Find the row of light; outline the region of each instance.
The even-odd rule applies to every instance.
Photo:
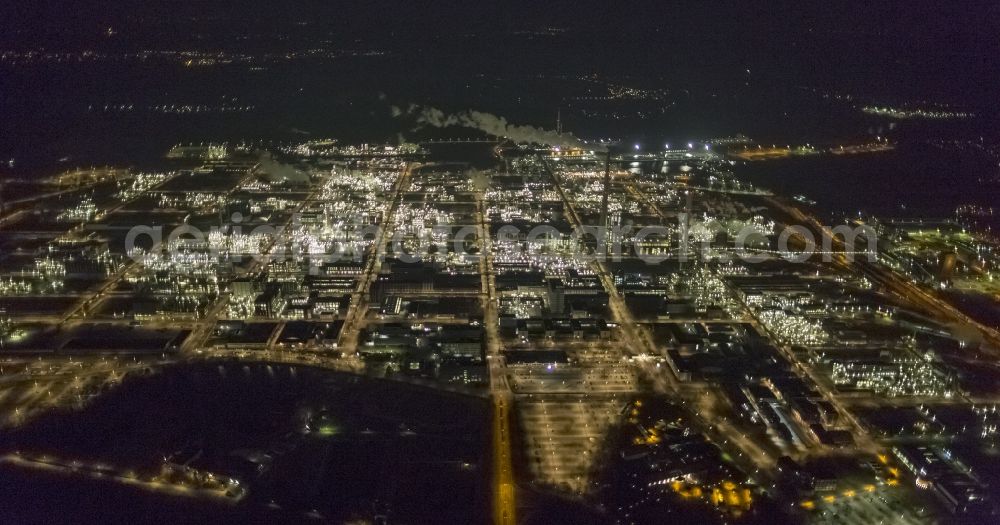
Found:
[[[641,148],[641,145],[637,143],[634,145],[634,149],[638,152]],[[690,142],[687,145],[687,149],[694,149],[694,143]],[[706,151],[710,150],[710,144],[704,144],[704,148]],[[664,149],[670,150],[670,143],[666,143]]]

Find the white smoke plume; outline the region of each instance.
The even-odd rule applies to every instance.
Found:
[[[527,125],[515,125],[508,122],[505,118],[488,113],[472,110],[454,114],[449,114],[437,108],[420,106],[412,104],[405,110],[395,106],[391,107],[391,112],[394,117],[406,115],[414,116],[419,127],[426,126],[441,128],[452,126],[458,126],[476,129],[493,136],[507,138],[518,143],[534,143],[552,146],[573,147],[595,149],[595,145],[586,144],[571,134],[566,133],[560,134],[554,131]]]

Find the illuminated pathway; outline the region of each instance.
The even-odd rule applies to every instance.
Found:
[[[603,261],[589,265],[609,297],[608,307],[612,321],[618,325],[611,340],[585,346],[562,344],[574,363],[566,369],[533,370],[518,368],[509,386],[517,393],[518,404],[516,412],[522,424],[524,448],[533,482],[579,497],[593,491],[593,468],[609,431],[621,419],[621,403],[636,391],[635,368],[624,361],[627,354],[648,354],[652,346],[640,334]],[[542,164],[549,182],[563,204],[572,225],[581,227],[582,223],[573,200],[564,192],[559,180],[543,159]]]
[[[594,263],[595,268],[605,290],[609,296],[609,308],[615,321],[619,324],[626,341],[626,348],[637,354],[655,355],[654,347],[646,334],[639,335],[638,325],[632,317],[605,264],[605,258],[599,254]],[[558,193],[570,211],[569,215],[575,227],[582,229],[584,225],[575,209],[573,202],[566,195],[558,178],[553,171],[543,159],[543,164],[549,174]],[[677,383],[671,373],[669,383],[674,389]]]
[[[509,412],[511,396],[494,395],[493,409],[494,413],[493,421],[494,485],[494,522],[503,525],[516,523],[515,489],[511,454],[510,425],[511,418]]]
[[[774,454],[766,450],[746,436],[745,432],[724,417],[720,418],[713,413],[723,395],[706,384],[693,389],[685,387],[683,394],[696,406],[689,406],[692,415],[699,423],[703,432],[719,445],[726,445],[731,441],[737,448],[735,460],[746,473],[754,472],[759,479],[762,475],[760,468],[770,469],[775,462]],[[647,361],[643,366],[646,376],[652,379],[656,391],[666,393],[678,390],[678,383],[670,370],[667,374]],[[639,189],[634,181],[628,181],[623,185],[631,196],[649,206],[661,220],[668,220],[668,216],[663,211],[644,191]],[[689,321],[710,324],[716,321],[701,319],[693,319]],[[733,320],[717,320],[723,323],[738,322]],[[687,399],[684,404],[690,404]]]
[[[357,346],[357,340],[367,312],[368,296],[371,285],[381,268],[383,249],[393,233],[391,232],[394,213],[402,199],[402,195],[413,171],[421,166],[418,164],[408,164],[397,180],[390,200],[384,212],[379,237],[373,244],[366,257],[366,265],[356,289],[351,295],[351,301],[344,325],[342,329],[338,346],[347,355],[355,353]]]
[[[493,521],[497,524],[516,524],[515,480],[513,475],[510,409],[514,400],[506,378],[498,329],[499,321],[493,264],[492,248],[489,226],[486,221],[484,190],[480,189],[477,193],[477,207],[480,253],[480,270],[482,281],[483,322],[486,330],[487,352],[493,413],[492,433],[493,477]]]

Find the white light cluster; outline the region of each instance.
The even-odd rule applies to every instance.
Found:
[[[817,346],[825,344],[830,340],[830,336],[823,327],[820,321],[792,314],[784,308],[768,307],[757,311],[757,317],[764,325],[784,343],[792,345],[811,346]]]
[[[954,383],[952,379],[940,373],[934,364],[922,359],[915,358],[895,357],[891,362],[875,361],[838,361],[833,363],[831,377],[837,385],[849,385],[853,388],[872,391],[876,393],[893,397],[902,396],[929,396],[949,398],[954,395]]]
[[[67,223],[76,223],[90,221],[96,217],[98,210],[92,199],[88,197],[75,206],[68,207],[61,211],[56,217],[56,222]]]
[[[117,183],[117,190],[115,197],[122,202],[126,202],[138,197],[145,192],[161,183],[173,174],[155,172],[151,173],[142,172],[134,175],[131,179],[125,180],[119,180]]]

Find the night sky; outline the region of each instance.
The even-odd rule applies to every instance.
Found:
[[[896,1],[871,3],[837,2],[717,3],[695,2],[445,2],[423,3],[380,0],[365,2],[231,0],[225,1],[129,0],[112,2],[89,0],[71,2],[14,0],[0,7],[0,18],[6,47],[72,48],[100,41],[102,31],[111,26],[134,39],[150,39],[153,43],[186,42],[196,21],[218,23],[216,30],[235,29],[277,33],[292,38],[311,29],[295,23],[306,22],[339,38],[409,47],[447,41],[460,34],[475,33],[503,41],[516,33],[550,27],[570,30],[581,38],[574,50],[608,69],[655,67],[665,62],[682,61],[742,62],[794,78],[839,82],[845,77],[863,81],[876,89],[904,89],[971,103],[983,103],[1000,77],[1000,5],[987,1],[960,2]]]

